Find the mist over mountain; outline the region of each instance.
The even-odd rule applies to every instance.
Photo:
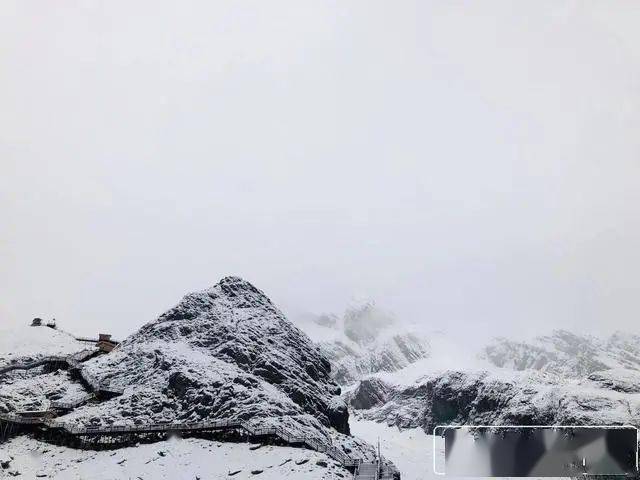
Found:
[[[333,313],[299,315],[295,320],[320,347],[332,364],[332,376],[340,385],[350,385],[367,375],[379,372],[394,372],[430,355],[431,346],[427,336],[408,324],[401,321],[390,312],[379,306],[371,300],[354,302],[346,309],[343,315],[339,316]]]
[[[608,337],[598,337],[591,335],[579,335],[566,330],[556,330],[550,334],[539,336],[529,341],[517,341],[504,338],[496,339],[481,351],[480,356],[488,360],[496,366],[516,370],[526,370],[530,369],[572,377],[582,377],[597,371],[613,369],[640,370],[640,336],[622,332],[617,332]]]

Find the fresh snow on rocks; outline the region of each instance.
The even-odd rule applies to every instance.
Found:
[[[79,383],[72,381],[68,372],[60,370],[50,373],[43,373],[44,368],[40,367],[29,371],[12,373],[4,376],[0,381],[0,413],[6,413],[14,411],[37,410],[41,411],[49,408],[51,401],[60,401],[67,402],[88,394]]]

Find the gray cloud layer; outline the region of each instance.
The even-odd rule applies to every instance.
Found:
[[[26,323],[35,315],[56,316],[67,328],[87,333],[108,329],[123,335],[175,303],[184,292],[204,288],[228,273],[244,276],[289,309],[340,310],[354,293],[376,297],[403,316],[437,329],[444,325],[460,331],[535,331],[558,326],[591,330],[635,327],[639,301],[640,109],[640,5],[636,2],[530,1],[526,2],[372,1],[40,2],[12,0],[0,4],[0,155],[1,161],[0,314],[2,323]]]

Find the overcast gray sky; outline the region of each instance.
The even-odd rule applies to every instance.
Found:
[[[27,324],[33,316],[56,317],[64,328],[82,333],[110,330],[122,337],[176,303],[185,292],[207,288],[229,273],[246,277],[289,311],[340,311],[354,294],[375,298],[401,316],[431,328],[444,327],[460,331],[537,332],[560,326],[591,331],[623,328],[637,331],[640,298],[640,1],[302,1],[55,1],[4,0],[0,5],[0,215],[0,323]]]

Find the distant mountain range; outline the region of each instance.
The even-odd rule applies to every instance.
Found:
[[[430,433],[437,424],[582,425],[640,424],[640,336],[620,332],[604,339],[560,330],[524,342],[501,338],[484,345],[462,346],[453,335],[426,332],[403,321],[373,302],[362,302],[349,306],[343,314],[302,315],[292,324],[264,293],[240,277],[227,277],[206,290],[186,295],[178,304],[128,337],[111,353],[87,360],[82,367],[90,375],[124,392],[118,398],[87,402],[58,418],[80,426],[230,419],[284,427],[295,435],[320,439],[367,460],[375,457],[373,446],[349,435],[349,415],[402,428],[421,428]],[[33,369],[4,376],[0,393],[0,413],[47,408],[48,401],[75,398],[87,394],[68,372]],[[51,329],[28,328],[19,335],[5,336],[0,349],[0,364],[15,361],[17,357],[35,358],[47,352],[73,352],[83,347],[69,336]]]

